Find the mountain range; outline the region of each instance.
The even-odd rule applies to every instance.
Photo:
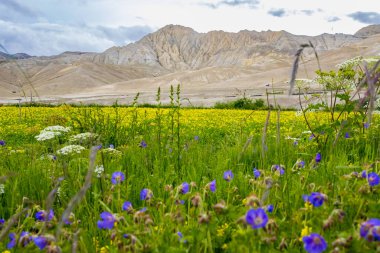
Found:
[[[168,101],[168,92],[171,85],[181,84],[183,98],[191,104],[210,105],[218,101],[234,99],[244,94],[253,97],[263,96],[268,86],[280,92],[286,90],[295,53],[301,44],[312,43],[317,50],[323,69],[334,69],[336,65],[347,59],[359,56],[380,56],[380,25],[373,25],[362,28],[354,34],[323,34],[316,36],[295,35],[284,31],[264,31],[260,32],[244,30],[236,33],[213,31],[206,33],[199,33],[190,28],[177,25],[168,25],[134,43],[119,47],[112,47],[101,53],[67,52],[54,56],[34,57],[24,54],[11,55],[0,52],[0,102],[11,102],[22,96],[33,96],[40,100],[60,102],[83,102],[112,103],[117,99],[122,103],[129,103],[139,91],[141,102],[153,102],[158,86],[163,91],[163,102]],[[317,66],[313,50],[306,50],[301,66],[300,77],[312,78]],[[277,98],[289,105],[294,102],[292,98],[284,95]]]

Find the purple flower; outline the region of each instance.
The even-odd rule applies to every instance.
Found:
[[[40,221],[51,221],[54,217],[54,213],[52,209],[51,208],[48,214],[45,210],[40,211],[36,213],[35,218]]]
[[[370,127],[370,124],[366,122],[365,124],[364,122],[364,128],[367,129]]]
[[[123,172],[114,172],[112,175],[111,181],[113,185],[123,182],[125,180],[125,176]]]
[[[326,197],[325,196],[325,195],[318,192],[312,192],[309,196],[307,195],[303,195],[303,198],[305,202],[307,201],[313,205],[314,207],[318,207],[322,205]]]
[[[255,167],[253,170],[253,173],[256,180],[258,177],[260,177],[261,173],[259,169],[258,171]]]
[[[320,162],[322,157],[321,155],[322,154],[318,152],[315,157],[315,162],[318,163]]]
[[[372,218],[374,219],[369,219],[369,220],[362,223],[360,229],[360,236],[364,238],[368,241],[380,241],[380,219]]]
[[[194,136],[194,140],[197,141],[199,140],[199,136],[195,135],[197,136]]]
[[[375,186],[379,184],[380,180],[379,175],[374,172],[370,172],[372,173],[368,173],[368,182],[370,186]]]
[[[278,175],[283,175],[285,172],[284,167],[280,165],[273,165],[272,168],[272,172],[273,170],[278,173],[280,174]]]
[[[0,219],[0,229],[1,227],[5,222],[5,220],[4,219]]]
[[[361,173],[361,177],[363,178],[367,178],[367,171],[365,170],[364,169]]]
[[[142,140],[139,145],[139,147],[144,148],[148,147],[147,146],[147,143],[143,140]]]
[[[227,170],[229,171],[225,171],[224,174],[223,178],[228,182],[230,182],[233,178],[234,176],[231,170]]]
[[[298,141],[294,141],[293,144],[295,146],[299,145],[298,144]]]
[[[110,149],[114,149],[115,148],[113,144],[110,144],[109,147]]]
[[[208,184],[208,188],[209,188],[211,192],[215,192],[216,190],[216,180],[214,180]]]
[[[131,211],[133,209],[132,204],[131,202],[127,201],[123,203],[122,208],[123,211]]]
[[[10,241],[9,242],[7,245],[7,248],[10,249],[11,249],[16,246],[17,241],[16,238],[16,234],[14,233],[10,233],[9,236]]]
[[[324,238],[318,234],[314,233],[313,233],[308,236],[304,236],[302,239],[304,244],[304,249],[309,253],[320,253],[326,250],[327,248],[327,244]]]
[[[19,240],[20,244],[24,247],[29,244],[32,240],[32,236],[30,236],[30,233],[25,231],[22,231],[20,235],[20,239]]]
[[[34,237],[33,242],[34,240],[35,245],[41,250],[43,250],[46,246],[48,243],[47,239],[46,238],[42,236],[37,236],[39,237]]]
[[[297,165],[299,168],[304,168],[305,166],[305,161],[302,160],[298,162]]]
[[[149,200],[153,197],[153,193],[150,189],[144,188],[140,193],[140,200]]]
[[[274,209],[274,206],[271,204],[266,207],[268,213],[272,213]]]
[[[5,146],[6,144],[7,143],[3,140],[0,140],[0,146]]]
[[[103,212],[100,214],[101,220],[98,220],[97,225],[99,229],[111,229],[113,228],[116,221],[115,217],[111,213],[107,212]]]
[[[350,138],[350,136],[349,132],[347,132],[346,131],[345,136],[346,139]]]
[[[309,138],[309,140],[311,140],[316,137],[315,136],[314,134],[311,134]]]
[[[179,231],[178,230],[177,234],[180,240],[181,239],[183,238],[183,234]]]
[[[180,190],[181,194],[186,194],[189,190],[190,187],[188,183],[187,182],[183,182],[180,187]]]
[[[268,221],[268,217],[264,209],[260,208],[256,209],[250,209],[246,214],[246,222],[254,229],[262,228],[265,227]]]

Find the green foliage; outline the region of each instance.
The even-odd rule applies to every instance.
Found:
[[[253,100],[246,97],[244,97],[233,101],[227,102],[217,102],[214,107],[214,108],[219,109],[237,109],[256,110],[262,110],[266,109],[266,108],[264,100],[260,99]]]

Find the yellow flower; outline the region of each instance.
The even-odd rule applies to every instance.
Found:
[[[305,202],[305,207],[306,211],[311,211],[313,209],[313,205],[308,201]]]
[[[305,226],[301,231],[301,236],[299,239],[301,242],[303,237],[308,235],[312,232],[312,228],[305,225]]]
[[[222,247],[223,250],[225,250],[229,247],[228,246],[227,244],[223,244]]]
[[[11,251],[7,250],[3,251],[1,252],[3,253],[11,253]]]
[[[104,246],[106,247],[103,247],[100,249],[100,253],[108,253],[108,246]]]

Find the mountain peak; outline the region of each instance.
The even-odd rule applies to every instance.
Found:
[[[371,36],[373,35],[380,34],[380,24],[373,24],[375,25],[370,25],[363,28],[362,28],[355,33],[354,36],[362,38],[366,38]]]

